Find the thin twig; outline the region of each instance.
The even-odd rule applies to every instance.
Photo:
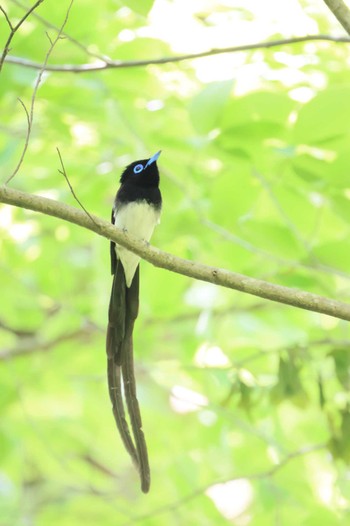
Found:
[[[141,67],[152,65],[158,65],[202,58],[214,55],[233,53],[258,49],[267,49],[287,45],[313,41],[322,41],[338,43],[350,43],[350,37],[337,37],[329,35],[319,34],[321,35],[311,35],[300,37],[270,41],[216,49],[217,48],[198,53],[193,53],[170,57],[153,58],[141,60],[125,61],[118,60],[100,59],[96,62],[79,65],[70,64],[56,65],[51,65],[46,68],[47,71],[58,72],[66,72],[83,73],[102,70]],[[34,69],[41,69],[41,64],[35,62],[21,57],[7,56],[6,62]]]
[[[81,459],[92,467],[96,470],[105,475],[114,479],[116,479],[118,475],[107,466],[95,458],[90,454],[89,453],[85,453],[77,456],[81,458]]]
[[[27,121],[27,128],[28,130],[31,126],[31,121],[30,116],[26,107],[23,101],[18,97],[18,100],[22,106],[26,115]]]
[[[62,219],[90,230],[112,241],[121,245],[156,266],[196,279],[243,292],[262,298],[303,309],[328,315],[343,320],[350,321],[350,304],[294,288],[279,285],[233,272],[220,268],[210,266],[180,258],[151,246],[145,242],[120,230],[108,222],[93,215],[94,223],[80,210],[63,203],[50,199],[15,190],[3,185],[0,189],[0,202],[39,212]]]
[[[27,130],[26,134],[25,143],[19,160],[13,172],[10,176],[5,182],[6,185],[13,179],[19,170],[23,162],[29,143],[33,121],[34,111],[33,113],[34,107],[34,102],[35,100],[34,91],[36,95],[36,91],[34,87],[34,90],[30,110],[30,114],[23,101],[19,97],[18,99],[20,103],[24,109],[26,115],[27,121]]]
[[[45,33],[49,41],[51,46],[53,45],[53,42],[48,32],[46,31]]]
[[[24,339],[25,338],[33,337],[35,335],[35,331],[33,330],[25,329],[21,329],[10,325],[5,321],[1,319],[0,320],[0,329],[5,331],[14,335],[18,338]]]
[[[93,218],[84,206],[77,196],[70,182],[67,174],[65,168],[62,157],[60,151],[58,147],[56,147],[57,152],[60,160],[62,170],[58,169],[58,172],[65,177],[67,183],[74,198],[91,220],[92,222],[96,224]]]
[[[37,93],[40,84],[44,73],[47,68],[47,64],[50,56],[56,44],[60,38],[62,32],[68,20],[69,14],[74,0],[71,0],[69,5],[63,22],[60,29],[57,34],[54,40],[49,39],[51,43],[49,49],[46,54],[44,62],[40,69],[38,76],[36,80],[31,100],[29,113],[24,104],[20,99],[20,101],[25,110],[27,117],[27,130],[25,142],[20,158],[16,167],[10,177],[6,180],[5,184],[8,184],[15,176],[18,172],[23,162],[28,147],[33,123],[34,115],[34,106]],[[40,0],[37,4],[42,2],[44,0]]]
[[[25,339],[23,337],[17,346],[10,349],[4,349],[0,350],[0,361],[7,360],[12,360],[19,357],[39,352],[47,352],[55,348],[60,344],[64,342],[85,337],[86,337],[87,333],[91,336],[93,329],[91,328],[88,329],[84,328],[82,329],[78,329],[74,331],[63,333],[49,341],[45,341],[39,336],[29,337]]]
[[[13,38],[15,34],[20,27],[29,16],[44,0],[38,0],[25,14],[15,26],[12,25],[6,13],[2,7],[1,9],[6,19],[11,30],[8,38],[5,44],[4,49],[2,55],[0,59],[0,73],[6,57],[10,49],[10,45]]]
[[[1,5],[0,8],[0,9],[2,13],[3,13],[8,24],[11,31],[13,30],[13,26],[8,16],[6,11],[5,10]]]

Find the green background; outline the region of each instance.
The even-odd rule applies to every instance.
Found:
[[[12,207],[0,205],[0,386],[0,526],[150,525],[342,525],[350,521],[349,463],[350,459],[350,331],[347,322],[265,301],[200,282],[141,263],[141,312],[135,328],[135,355],[138,392],[152,468],[152,488],[147,497],[140,492],[138,477],[119,439],[113,418],[106,383],[105,328],[111,282],[108,242],[92,233],[59,220]],[[345,301],[350,297],[350,147],[350,90],[349,43],[308,42],[179,62],[85,73],[45,73],[35,100],[33,126],[25,159],[10,186],[78,206],[59,170],[58,146],[70,181],[82,204],[91,212],[108,220],[120,173],[127,163],[163,150],[159,161],[164,211],[151,243],[178,256]],[[260,2],[199,1],[75,1],[63,37],[48,58],[50,64],[93,64],[100,55],[123,61],[144,60],[317,32],[341,35],[343,31],[321,2],[282,2],[298,15],[291,21],[275,1],[268,2],[263,13]],[[38,71],[5,62],[0,78],[0,167],[2,183],[10,176],[19,160],[26,137],[26,116],[18,98],[29,108]],[[9,54],[42,63],[53,39],[64,18],[69,3],[44,1],[15,35]],[[0,3],[15,24],[30,4],[7,0]],[[4,17],[0,17],[1,46],[10,32]]]

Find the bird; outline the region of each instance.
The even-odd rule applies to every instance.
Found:
[[[113,277],[109,307],[106,343],[108,388],[114,416],[122,441],[140,475],[142,492],[147,493],[150,488],[150,471],[147,447],[143,430],[140,410],[137,398],[133,359],[133,331],[139,308],[139,269],[140,257],[111,240],[110,245],[111,273]],[[149,158],[136,161],[127,166],[120,177],[120,186],[115,197],[111,218],[111,222],[120,229],[136,237],[149,242],[156,226],[160,221],[162,198],[159,186],[160,177],[157,163],[161,150]],[[131,423],[131,433],[126,416],[126,409]]]

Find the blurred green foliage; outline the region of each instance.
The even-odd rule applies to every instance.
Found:
[[[0,526],[142,525],[233,525],[342,525],[349,521],[350,331],[346,322],[260,300],[141,264],[141,311],[135,332],[136,370],[139,397],[152,467],[152,489],[147,498],[140,493],[137,475],[117,436],[106,386],[104,337],[110,285],[108,242],[88,232],[52,218],[2,205],[0,209],[1,250],[0,367]],[[78,206],[61,174],[56,148],[60,149],[71,184],[86,209],[108,220],[120,173],[126,164],[161,149],[161,187],[164,199],[163,219],[151,242],[179,256],[346,301],[350,295],[349,199],[350,79],[347,44],[306,43],[180,62],[82,73],[46,72],[34,104],[34,123],[25,160],[11,185],[24,191],[41,194]],[[283,34],[286,14],[266,8],[263,21],[258,1],[247,8],[245,2],[87,1],[74,3],[64,34],[50,55],[50,65],[94,63],[102,55],[118,60],[142,60],[195,51],[221,46],[228,25],[241,35],[232,41],[226,33],[226,46],[276,38],[276,19],[279,36],[299,35],[298,26],[326,32],[339,30],[331,15],[310,0],[302,3],[288,33]],[[18,98],[29,108],[38,71],[5,62],[0,81],[0,180],[5,181],[17,165],[26,137],[26,116]],[[10,54],[42,63],[57,28],[62,24],[68,3],[44,1],[15,35]],[[13,22],[20,20],[29,4],[8,0],[0,3]],[[3,15],[0,19],[0,42],[5,43],[9,30]],[[177,27],[178,40],[175,46],[171,27]],[[211,490],[217,483],[221,501]]]

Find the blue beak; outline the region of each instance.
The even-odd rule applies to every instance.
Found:
[[[161,151],[159,151],[151,157],[146,164],[144,168],[146,168],[152,164],[153,163],[157,161],[161,153]]]

